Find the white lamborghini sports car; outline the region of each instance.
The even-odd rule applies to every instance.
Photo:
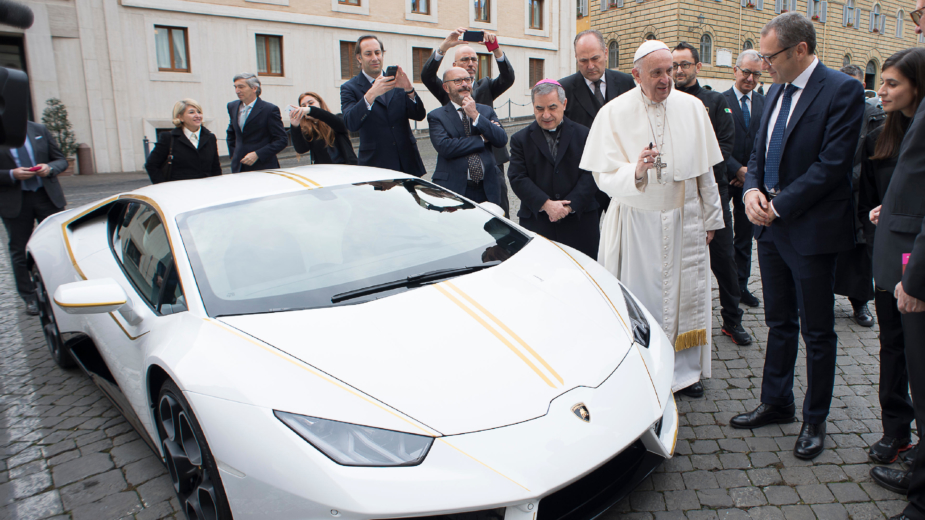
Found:
[[[476,204],[425,181],[380,169],[351,166],[312,166],[154,185],[47,218],[36,230],[27,248],[49,351],[62,368],[76,364],[101,388],[167,465],[181,504],[191,519],[394,519],[410,517],[513,520],[592,519],[611,507],[674,452],[679,418],[671,391],[674,350],[649,313],[598,262],[534,234],[499,216],[497,206]]]

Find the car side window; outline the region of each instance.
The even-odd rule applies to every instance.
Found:
[[[158,313],[167,314],[186,310],[185,304],[166,230],[158,214],[149,206],[136,202],[131,202],[126,205],[121,218],[116,220],[112,236],[112,248],[126,275],[140,294]]]

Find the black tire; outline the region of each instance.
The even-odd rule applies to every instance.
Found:
[[[58,328],[54,313],[53,304],[47,292],[37,267],[33,266],[31,272],[32,281],[35,288],[38,310],[44,337],[52,358],[59,367],[64,368],[74,367],[75,363],[69,350],[65,345]]]
[[[167,467],[182,509],[190,520],[229,520],[233,519],[217,467],[202,430],[188,403],[175,383],[168,379],[161,386],[155,408],[155,420]]]

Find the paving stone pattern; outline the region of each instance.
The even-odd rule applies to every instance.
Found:
[[[878,519],[901,512],[905,498],[871,483],[866,448],[880,437],[881,427],[877,391],[879,373],[877,329],[859,327],[850,320],[850,303],[839,297],[836,310],[839,351],[835,396],[828,424],[827,451],[813,462],[796,459],[791,452],[801,424],[767,426],[753,431],[728,428],[729,418],[758,405],[767,330],[761,309],[746,309],[743,326],[760,341],[742,348],[721,335],[717,294],[714,288],[713,378],[705,381],[706,399],[679,398],[681,425],[675,457],[665,463],[630,496],[604,515],[606,519],[710,520],[765,519]],[[37,318],[26,315],[15,291],[6,248],[0,248],[0,520],[18,520],[46,518],[84,520],[183,518],[165,467],[102,394],[77,369],[61,370],[50,360]],[[72,207],[148,183],[144,174],[62,178]],[[806,378],[804,356],[800,354],[795,391],[799,410]],[[761,298],[756,264],[750,289]],[[6,245],[6,234],[0,228],[0,242]]]

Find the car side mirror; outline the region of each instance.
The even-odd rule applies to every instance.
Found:
[[[486,201],[486,202],[477,203],[479,207],[495,215],[502,217],[504,216],[504,212],[502,208],[496,204],[491,202]]]
[[[110,278],[100,279],[69,283],[61,285],[56,289],[53,297],[55,304],[69,314],[94,314],[111,312],[130,305],[125,292],[119,284]]]

